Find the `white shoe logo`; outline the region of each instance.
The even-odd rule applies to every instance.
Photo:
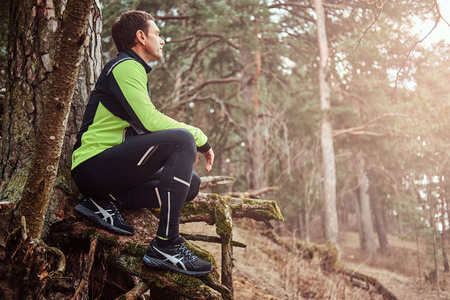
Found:
[[[110,210],[106,210],[104,209],[96,203],[91,199],[90,199],[98,209],[99,211],[95,213],[97,214],[101,214],[104,221],[110,223],[108,224],[113,225],[113,219],[114,213],[112,214],[107,211],[112,211]]]
[[[187,270],[184,264],[181,259],[175,257],[179,255],[178,253],[176,256],[173,256],[167,254],[161,251],[155,247],[153,247],[155,250],[161,254],[175,266],[177,266],[177,262],[178,263],[182,266],[185,271],[187,271]]]

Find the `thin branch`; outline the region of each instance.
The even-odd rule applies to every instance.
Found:
[[[356,51],[360,45],[361,42],[365,37],[367,33],[373,26],[378,20],[381,13],[381,9],[378,9],[375,14],[375,18],[373,22],[364,30],[362,36],[358,39],[357,44],[354,50],[352,51]]]
[[[285,2],[283,3],[279,3],[268,6],[269,9],[274,8],[284,8],[290,6],[295,7],[308,8],[312,8],[312,6],[310,5],[305,5],[298,2]]]
[[[184,237],[186,240],[199,241],[214,243],[218,243],[221,244],[223,240],[219,237],[215,236],[210,236],[198,234],[192,234],[180,233],[180,235]],[[231,245],[235,247],[245,248],[248,247],[244,244],[236,241],[231,240]]]
[[[220,38],[215,39],[207,44],[195,54],[195,55],[188,70],[184,71],[182,75],[183,76],[188,73],[192,71],[196,62],[201,54],[208,48],[215,44],[216,43],[222,40],[223,39],[222,37]]]
[[[382,166],[380,166],[373,164],[369,164],[368,167],[370,169],[386,178],[392,182],[393,182],[393,186],[392,186],[395,192],[395,194],[398,194],[398,187],[397,189],[398,184],[397,180],[396,180],[394,175],[387,170]]]
[[[438,14],[441,19],[450,27],[450,25],[448,21],[442,16],[439,6],[437,2],[437,0],[434,0],[435,6]]]
[[[438,4],[436,0],[434,0],[434,5],[437,11],[438,15],[438,16],[435,21],[435,23],[432,29],[420,40],[415,42],[408,52],[397,73],[396,74],[395,86],[394,91],[397,91],[398,87],[398,83],[400,76],[400,74],[404,68],[409,57],[414,50],[416,46],[422,42],[434,31],[438,24],[441,19],[443,19],[441,13],[440,13]],[[444,21],[448,24],[445,20],[444,18]]]
[[[242,80],[239,78],[227,78],[225,79],[213,79],[202,82],[195,88],[191,91],[189,92],[188,96],[192,96],[194,95],[200,90],[206,86],[210,84],[225,84],[235,82],[239,82]]]
[[[82,275],[82,279],[71,300],[75,300],[75,299],[84,287],[86,284],[89,278],[91,270],[94,260],[95,253],[97,242],[97,238],[96,240],[95,238],[91,240],[90,249],[87,258],[85,267]]]
[[[181,16],[171,15],[168,15],[164,16],[155,16],[155,19],[158,20],[185,20],[190,18],[191,17],[187,15]]]
[[[370,125],[375,123],[383,118],[390,117],[407,117],[409,116],[405,114],[393,113],[386,113],[380,115],[369,121],[365,124],[357,127],[347,128],[349,129],[336,130],[334,131],[332,136],[333,138],[340,135],[345,134],[361,134],[362,130],[365,129],[370,126]],[[384,136],[386,135],[375,133],[365,132],[365,134],[371,135]]]

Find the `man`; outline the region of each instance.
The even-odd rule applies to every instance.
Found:
[[[192,168],[200,151],[207,160],[206,168],[209,172],[214,162],[214,153],[205,135],[200,129],[174,120],[159,112],[151,102],[147,75],[152,69],[147,63],[161,59],[164,42],[159,36],[160,31],[149,13],[138,11],[130,11],[121,15],[112,25],[112,37],[119,52],[118,56],[106,64],[89,99],[72,158],[72,176],[80,191],[86,198],[74,208],[78,213],[104,227],[120,234],[133,235],[135,231],[133,227],[125,223],[119,212],[120,207],[137,208],[161,208],[161,215],[156,237],[150,244],[144,257],[144,262],[150,266],[164,268],[195,276],[206,274],[212,270],[212,264],[199,259],[184,246],[185,240],[179,236],[179,222],[181,210],[185,201],[193,199],[198,192],[200,181]]]

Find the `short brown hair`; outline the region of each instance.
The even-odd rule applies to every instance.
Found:
[[[148,21],[153,21],[155,20],[153,16],[146,12],[140,11],[130,11],[121,14],[119,18],[113,23],[112,28],[112,37],[117,48],[119,52],[123,51],[127,49],[131,48],[136,45],[135,41],[136,33],[139,29],[146,33],[148,32]]]

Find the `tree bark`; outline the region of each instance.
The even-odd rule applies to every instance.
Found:
[[[379,191],[378,187],[374,186],[371,183],[369,190],[369,194],[372,206],[375,223],[375,227],[377,232],[380,249],[381,252],[388,252],[390,247],[388,240],[387,232],[383,216],[383,210],[381,204],[381,200]]]
[[[51,58],[54,54],[54,46],[57,34],[56,30],[62,18],[62,12],[53,8],[36,6],[36,1],[26,0],[28,1],[15,0],[11,1],[8,37],[8,59],[6,93],[4,116],[2,126],[2,137],[0,173],[2,180],[0,188],[0,200],[7,200],[17,202],[20,198],[25,183],[32,154],[34,149],[38,123],[41,117],[44,98],[42,87],[52,69]]]
[[[337,246],[339,245],[338,232],[339,232],[336,205],[336,183],[335,156],[333,143],[331,122],[328,114],[330,109],[330,88],[327,79],[327,75],[329,54],[324,11],[323,5],[321,0],[314,0],[314,4],[317,17],[317,34],[320,53],[319,73],[320,105],[322,114],[321,125],[321,136],[323,173],[324,179],[323,187],[324,201],[324,231],[325,239]]]
[[[430,182],[428,182],[427,191],[427,199],[430,209],[429,208],[430,218],[430,225],[432,229],[433,252],[434,264],[434,269],[431,274],[430,277],[431,278],[431,282],[438,286],[439,282],[438,258],[438,254],[436,238],[436,226],[434,210],[435,206],[435,201],[432,200],[433,196],[430,191]]]
[[[358,169],[357,169],[359,188],[358,187],[359,197],[359,201],[361,213],[360,212],[361,220],[361,229],[359,233],[360,234],[362,243],[360,244],[362,250],[374,254],[377,252],[377,247],[375,243],[373,226],[372,217],[370,206],[370,201],[368,192],[369,190],[369,182],[365,168],[365,161],[362,155],[362,152],[360,151],[357,156],[357,163]]]
[[[445,193],[443,181],[444,181],[444,176],[440,176],[440,184],[441,212],[441,222],[442,226],[441,239],[441,245],[443,261],[444,268],[444,272],[449,272],[449,265],[446,247],[446,216],[447,212],[446,208]]]
[[[18,208],[19,213],[27,219],[31,236],[40,239],[48,206],[57,172],[72,97],[78,72],[79,61],[81,57],[81,50],[86,38],[86,28],[89,9],[92,4],[92,0],[83,1],[69,1],[66,6],[58,40],[53,71],[50,75],[44,89],[48,91],[45,96],[43,111],[43,117],[38,127],[44,129],[38,131],[35,150],[33,154],[30,170]]]

